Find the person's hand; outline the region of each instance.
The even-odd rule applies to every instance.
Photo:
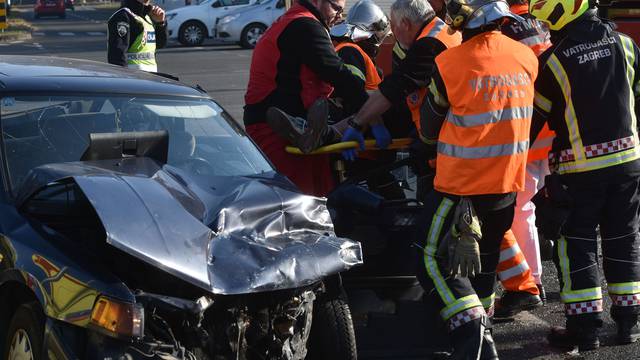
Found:
[[[381,149],[387,148],[391,142],[391,135],[388,130],[382,123],[372,125],[371,130],[373,135],[376,140],[376,146]]]
[[[360,150],[365,151],[364,139],[363,134],[359,131],[350,126],[349,126],[342,137],[341,142],[354,141],[358,141]],[[343,158],[350,161],[354,161],[356,157],[356,149],[351,148],[343,151],[342,154]]]
[[[474,236],[462,233],[457,240],[452,256],[451,270],[453,274],[459,274],[463,277],[473,277],[476,275],[480,274],[481,269],[480,260],[480,253],[479,244]]]
[[[153,22],[158,23],[164,23],[165,21],[165,11],[157,5],[153,5],[151,10],[149,14]]]

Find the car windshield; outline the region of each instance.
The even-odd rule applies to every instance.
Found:
[[[223,176],[237,176],[252,175],[273,171],[272,167],[233,119],[214,102],[208,99],[113,96],[17,96],[2,98],[0,105],[0,123],[2,130],[4,158],[13,190],[19,187],[30,169],[44,164],[79,161],[89,144],[89,133],[102,133],[165,130],[169,133],[168,164],[201,175],[195,168],[209,167],[208,175]]]

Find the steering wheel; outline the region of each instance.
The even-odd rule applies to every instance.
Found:
[[[216,171],[209,161],[203,158],[199,157],[190,157],[183,162],[182,167],[187,171],[198,175],[205,176],[212,176],[216,175]]]

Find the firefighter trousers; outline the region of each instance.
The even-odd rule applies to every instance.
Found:
[[[415,241],[421,248],[417,276],[425,290],[426,302],[434,307],[448,326],[449,331],[454,331],[466,323],[479,319],[487,313],[492,313],[494,298],[495,298],[496,270],[499,258],[501,242],[505,233],[511,226],[514,214],[515,201],[510,200],[498,210],[484,201],[477,201],[471,197],[476,212],[481,222],[482,239],[480,243],[481,263],[481,273],[470,279],[465,277],[447,275],[448,256],[437,253],[441,242],[451,227],[459,197],[433,191],[425,198],[425,208],[420,218]]]
[[[598,226],[601,241],[604,275],[607,281],[609,295],[612,300],[611,316],[615,319],[638,314],[640,310],[640,251],[639,224],[640,196],[639,192],[640,176],[621,180],[613,180],[599,183],[581,182],[574,178],[569,182],[564,182],[573,201],[571,212],[561,231],[561,237],[557,242],[554,260],[559,270],[562,300],[565,305],[565,313],[570,323],[580,323],[575,321],[581,318],[600,318],[603,310],[602,292],[598,268]],[[583,179],[588,180],[586,173]]]

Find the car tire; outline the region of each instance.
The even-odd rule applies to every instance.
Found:
[[[256,45],[259,38],[263,35],[267,27],[263,24],[257,23],[253,23],[246,26],[241,33],[240,44],[243,48],[249,49],[253,49]]]
[[[180,43],[185,46],[196,46],[201,45],[204,41],[207,34],[207,29],[201,22],[197,21],[188,21],[181,26],[179,30],[178,37]]]
[[[337,296],[329,294],[324,294],[319,296],[314,303],[314,308],[307,359],[316,360],[326,359],[339,360],[357,360],[357,354],[355,332],[350,309],[344,292]]]
[[[36,360],[40,360],[44,359],[43,354],[44,322],[44,316],[38,302],[31,302],[19,306],[12,318],[9,326],[6,339],[4,339],[5,347],[4,355],[3,359],[22,358],[26,355],[26,359],[30,353],[32,359]]]

